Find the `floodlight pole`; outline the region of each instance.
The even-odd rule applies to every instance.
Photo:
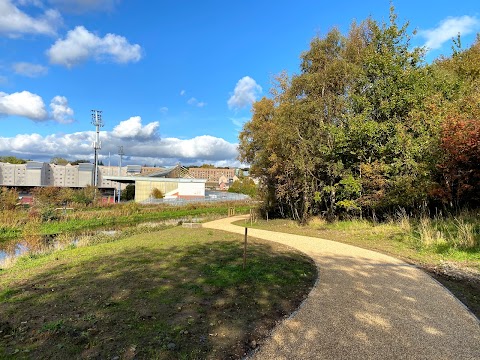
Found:
[[[119,178],[121,176],[122,160],[124,153],[123,146],[119,146],[118,149],[118,154],[120,157],[118,173]],[[119,181],[118,186],[118,192],[117,194],[118,198],[117,202],[120,203],[121,191],[121,184]]]
[[[104,126],[103,122],[102,121],[102,111],[100,110],[91,110],[92,119],[91,123],[96,127],[96,132],[95,141],[93,142],[94,154],[94,179],[93,183],[96,188],[98,184],[98,152],[101,148],[101,143],[99,137],[99,128]]]

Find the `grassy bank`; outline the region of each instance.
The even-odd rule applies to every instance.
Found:
[[[0,358],[55,358],[62,359],[70,357],[188,359],[209,358],[214,359],[237,358],[257,346],[273,327],[277,320],[292,312],[306,296],[316,277],[316,269],[310,260],[288,248],[252,239],[249,243],[247,269],[242,269],[242,237],[210,230],[175,227],[154,233],[142,234],[114,242],[60,251],[33,259],[27,257],[19,260],[15,266],[0,273]]]
[[[223,216],[227,214],[229,207],[234,207],[238,214],[248,213],[250,205],[246,203],[226,203],[190,204],[185,206],[151,205],[141,205],[131,202],[131,203],[93,208],[79,208],[64,213],[61,209],[57,210],[49,208],[45,209],[16,210],[0,212],[0,240],[10,239],[21,236],[59,234],[104,228],[120,227],[134,225],[144,222],[186,218]]]
[[[455,218],[413,220],[401,217],[392,222],[377,224],[363,220],[341,221],[330,223],[318,218],[313,218],[307,225],[303,226],[294,221],[277,219],[268,221],[260,220],[253,224],[242,221],[237,224],[269,230],[322,238],[337,241],[388,254],[415,264],[425,269],[446,286],[480,318],[480,227],[476,217],[464,216],[461,220]]]

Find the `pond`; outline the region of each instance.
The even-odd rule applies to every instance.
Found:
[[[204,218],[198,218],[186,217],[184,218],[171,219],[159,222],[147,222],[138,224],[134,226],[119,228],[108,228],[86,231],[82,231],[75,233],[51,235],[40,235],[26,236],[19,238],[14,238],[0,241],[0,268],[4,267],[6,263],[20,256],[30,253],[34,254],[63,249],[71,245],[78,245],[80,242],[87,243],[95,237],[99,236],[112,237],[123,231],[142,228],[141,232],[149,231],[149,228],[153,230],[163,226],[173,226],[185,222],[201,222]]]
[[[37,235],[11,239],[0,242],[0,268],[4,262],[29,253],[39,253],[51,250],[61,249],[73,244],[77,244],[79,239],[79,238],[90,237],[99,233],[116,233],[116,231],[106,231],[104,230],[95,232],[72,234],[68,236],[62,235]]]

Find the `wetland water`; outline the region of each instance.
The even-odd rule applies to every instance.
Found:
[[[99,236],[108,237],[112,237],[125,230],[144,227],[151,228],[157,228],[174,226],[184,222],[200,222],[205,219],[202,218],[185,217],[158,222],[147,222],[138,224],[134,226],[119,228],[108,228],[77,232],[75,233],[52,235],[41,235],[25,236],[8,239],[0,240],[0,268],[7,261],[29,253],[33,254],[63,249],[71,245],[76,245],[80,242],[87,243],[95,237]]]
[[[100,233],[111,234],[116,234],[115,230],[107,231],[103,230],[99,231],[84,232],[67,236],[61,235],[41,235],[27,236],[19,238],[8,239],[0,241],[0,266],[7,258],[12,259],[28,253],[34,253],[64,248],[70,245],[74,245],[78,243],[79,238],[91,237]]]

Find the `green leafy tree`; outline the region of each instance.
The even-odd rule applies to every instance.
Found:
[[[135,185],[131,184],[128,184],[125,189],[121,192],[121,200],[123,201],[127,201],[134,200],[135,196]]]
[[[243,177],[233,182],[233,184],[229,187],[228,192],[245,194],[246,195],[250,196],[251,198],[255,198],[256,196],[257,191],[257,187],[253,180],[251,178],[247,177]]]
[[[66,159],[61,157],[53,157],[50,161],[50,163],[58,165],[66,165],[70,162]]]
[[[26,162],[26,160],[18,158],[14,156],[4,156],[0,157],[0,162],[3,162],[13,164],[25,164]]]

